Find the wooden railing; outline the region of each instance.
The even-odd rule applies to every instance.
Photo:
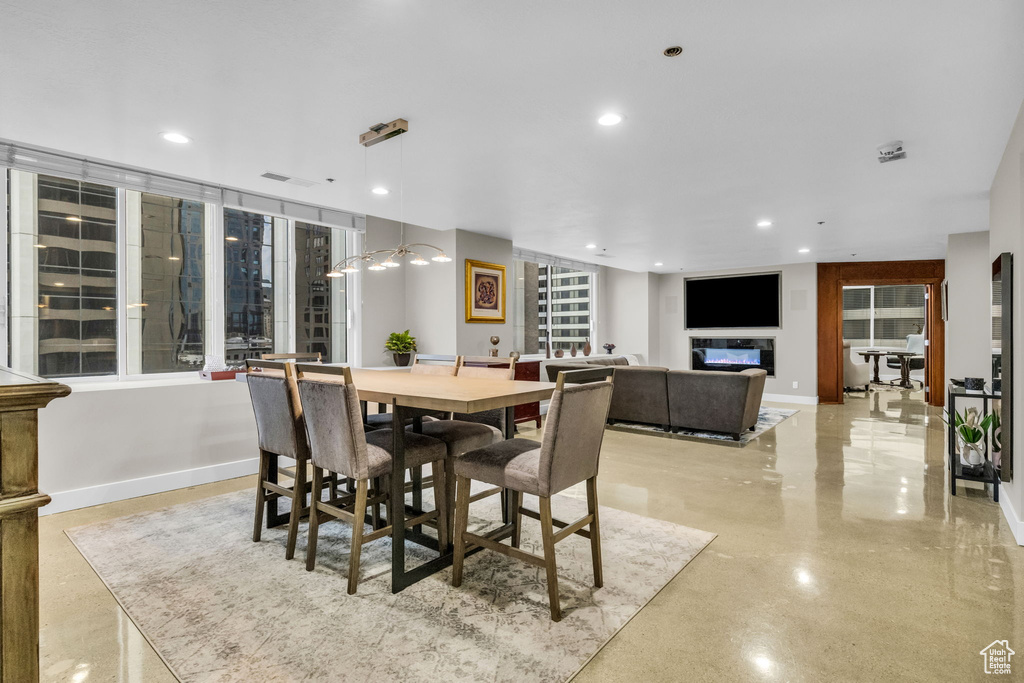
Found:
[[[38,428],[37,411],[54,399],[68,395],[71,390],[66,385],[0,367],[0,683],[37,681],[39,677],[39,588],[38,509],[50,502],[49,496],[38,492]]]

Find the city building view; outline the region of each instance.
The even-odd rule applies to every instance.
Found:
[[[224,208],[225,259],[225,362],[238,365],[250,358],[260,358],[261,354],[272,352],[274,323],[273,306],[273,220],[271,216],[228,208]]]
[[[560,350],[569,354],[574,346],[579,353],[592,336],[592,288],[595,274],[563,267],[517,260],[515,264],[515,321],[517,346],[526,354],[547,352],[549,343],[552,352]]]
[[[301,222],[295,222],[296,263],[295,290],[295,334],[296,352],[319,353],[325,362],[332,362],[332,295],[330,280],[326,275],[332,269],[332,231],[329,227]]]

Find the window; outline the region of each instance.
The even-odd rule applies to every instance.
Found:
[[[117,188],[44,175],[10,171],[9,183],[11,255],[34,254],[34,260],[10,259],[11,355],[19,367],[47,377],[69,377],[87,375],[112,375],[117,373]]]
[[[295,276],[295,352],[319,352],[325,362],[342,362],[347,360],[347,329],[346,278],[329,278],[326,274],[331,271],[333,265],[346,257],[345,230],[301,222],[295,222],[296,271]]]
[[[260,358],[263,353],[271,353],[274,348],[274,323],[273,242],[274,220],[272,216],[228,208],[224,208],[225,316],[225,361],[230,365],[236,365],[248,358]]]
[[[138,269],[129,268],[127,315],[128,335],[129,373],[158,373],[198,369],[203,366],[205,350],[205,207],[204,203],[145,193],[127,192],[127,254],[129,262],[138,264]]]
[[[882,286],[861,286],[843,287],[843,338],[854,347],[870,347],[875,346],[893,349],[907,348],[907,335],[923,333],[925,323],[925,287],[921,285],[886,285]]]
[[[594,274],[576,269],[516,259],[514,266],[516,280],[515,319],[516,348],[525,353],[546,353],[549,339],[553,350],[568,350],[574,346],[580,349],[593,334],[593,321],[590,312]]]

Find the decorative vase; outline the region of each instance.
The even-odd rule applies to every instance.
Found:
[[[408,365],[411,359],[411,353],[393,353],[393,357],[395,365],[399,367],[404,367]]]
[[[961,464],[966,467],[977,467],[983,465],[985,460],[984,456],[983,447],[980,442],[966,442],[958,433],[957,438],[960,448],[960,456]]]
[[[576,347],[574,343],[570,345],[570,354],[572,357],[576,357],[577,353]]]
[[[592,347],[589,341],[589,338],[587,338],[583,347],[583,356],[589,356],[592,350]]]
[[[556,349],[558,350],[555,350],[554,354],[556,358],[562,358],[565,352],[561,349]]]

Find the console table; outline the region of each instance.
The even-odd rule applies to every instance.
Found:
[[[988,390],[982,393],[968,393],[964,387],[951,384],[947,388],[948,434],[948,451],[951,495],[956,496],[956,480],[974,481],[992,484],[994,502],[999,502],[999,489],[1000,475],[999,468],[994,465],[991,459],[988,438],[985,439],[984,450],[985,460],[980,474],[963,473],[964,469],[957,454],[957,445],[955,427],[956,402],[966,399],[980,399],[982,403],[982,417],[989,411],[990,401],[1000,399],[1001,395],[992,393]]]

